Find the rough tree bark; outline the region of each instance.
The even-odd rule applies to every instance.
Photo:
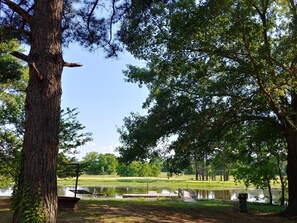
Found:
[[[288,206],[284,213],[282,214],[286,215],[291,216],[296,216],[297,214],[297,179],[296,175],[297,171],[297,131],[293,128],[286,132],[287,138],[288,147],[287,166],[288,187],[289,200],[288,201]]]
[[[28,57],[28,61],[30,69],[30,78],[26,97],[25,112],[26,116],[22,166],[21,172],[17,186],[17,190],[15,198],[17,204],[23,204],[23,206],[17,205],[14,212],[13,222],[23,222],[22,218],[28,218],[24,212],[27,204],[31,208],[39,205],[43,218],[42,222],[55,223],[57,218],[57,195],[56,162],[59,142],[58,139],[59,129],[60,111],[61,93],[61,78],[63,67],[63,62],[61,44],[61,19],[63,7],[63,0],[52,0],[48,1],[36,0],[34,8],[34,14],[31,19],[30,27],[31,31],[31,48]]]

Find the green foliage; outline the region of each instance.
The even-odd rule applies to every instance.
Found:
[[[88,132],[87,133],[81,132],[86,128],[78,121],[77,117],[79,113],[77,108],[71,109],[69,108],[64,109],[66,110],[62,109],[61,114],[60,128],[60,132],[59,136],[60,142],[59,149],[63,151],[65,152],[63,153],[71,153],[70,151],[74,149],[84,145],[88,142],[92,140],[91,135],[93,134]]]
[[[106,170],[105,170],[107,174],[112,174],[116,173],[117,168],[118,164],[118,162],[116,158],[115,160],[115,155],[113,154],[105,154],[105,158],[107,165],[108,163]]]
[[[12,52],[10,51],[18,50],[19,46],[18,41],[9,39],[11,40],[2,40],[0,43],[0,83],[6,83],[12,80],[19,80],[23,74],[24,67],[20,62],[20,61],[8,53]]]
[[[0,135],[0,176],[2,184],[5,182],[9,185],[13,180],[18,169],[20,158],[19,158],[22,145],[22,141],[24,117],[23,111],[24,97],[24,91],[26,87],[26,83],[28,76],[27,70],[19,61],[12,57],[9,53],[12,50],[16,50],[20,48],[16,40],[6,40],[0,43],[0,103],[0,128],[1,126]]]
[[[243,180],[248,188],[251,183],[257,187],[264,189],[268,188],[267,182],[274,180],[276,180],[280,173],[279,171],[284,171],[283,167],[285,163],[286,151],[286,146],[284,140],[280,137],[278,132],[270,131],[266,130],[271,127],[268,123],[262,124],[264,123],[252,126],[246,126],[242,133],[241,141],[233,151],[236,160],[233,166],[234,170],[233,174],[236,180]]]
[[[76,175],[75,171],[73,171],[73,165],[72,167],[66,164],[73,163],[78,163],[75,156],[77,153],[77,148],[84,145],[92,140],[92,133],[88,132],[84,132],[85,127],[79,122],[77,118],[78,114],[77,108],[72,109],[66,108],[67,109],[62,109],[61,114],[60,126],[59,141],[60,142],[59,147],[58,164],[58,168],[57,173],[58,177],[72,177]]]
[[[135,161],[128,164],[126,164],[120,163],[117,169],[117,174],[121,176],[132,177],[156,177],[158,176],[160,172],[160,168],[156,165],[152,163],[143,162],[137,161]]]
[[[148,115],[143,116],[132,114],[124,119],[124,126],[119,130],[121,146],[117,148],[123,161],[127,161],[148,159],[156,152],[167,154],[167,170],[179,173],[195,163],[197,171],[205,170],[209,173],[216,174],[223,171],[228,176],[228,169],[232,167],[241,171],[245,177],[247,184],[253,183],[261,188],[267,186],[267,180],[275,179],[279,171],[278,166],[284,166],[288,147],[283,145],[290,143],[288,134],[295,134],[297,128],[296,115],[297,111],[296,94],[296,27],[296,4],[291,1],[202,1],[187,0],[183,1],[157,1],[148,8],[130,10],[121,28],[122,41],[127,45],[127,49],[136,57],[147,61],[146,68],[131,66],[125,72],[128,82],[148,87],[150,94],[142,106],[148,109]],[[290,147],[295,152],[297,144]],[[160,144],[168,139],[168,144]],[[171,140],[170,136],[175,136],[175,140]]]
[[[42,196],[40,192],[37,192],[35,195],[29,194],[29,184],[26,184],[26,186],[20,190],[18,190],[14,189],[14,192],[12,198],[12,206],[13,210],[19,209],[20,211],[19,220],[20,222],[29,223],[42,223],[44,222],[46,218],[46,214],[44,211],[44,207],[41,196]],[[32,200],[36,195],[37,199]],[[17,184],[13,187],[15,188],[19,185]]]
[[[96,152],[88,152],[83,158],[81,162],[81,164],[83,171],[87,174],[97,175],[100,174],[115,174],[117,169],[118,163],[116,156],[113,154],[108,154],[110,153],[105,154],[101,154]]]

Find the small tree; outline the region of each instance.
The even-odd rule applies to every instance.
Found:
[[[92,174],[96,175],[101,174],[115,174],[118,166],[117,157],[113,154],[108,154],[110,153],[103,154],[95,152],[88,152],[83,158],[81,162],[83,168],[82,168],[85,172],[87,174]]]
[[[275,158],[276,157],[270,157],[267,154],[263,156],[265,157],[249,157],[254,161],[244,162],[243,159],[233,166],[235,171],[233,171],[233,175],[236,181],[243,181],[246,187],[248,187],[252,184],[258,188],[264,189],[268,189],[269,195],[269,203],[272,204],[273,202],[271,182],[277,180],[278,173],[277,170],[277,164]]]
[[[68,108],[61,110],[60,130],[59,137],[59,151],[57,165],[58,163],[57,173],[58,177],[66,177],[75,176],[76,173],[68,170],[73,168],[66,164],[78,162],[76,156],[74,156],[78,154],[77,148],[85,145],[92,140],[92,133],[88,132],[84,132],[85,127],[79,121],[77,117],[79,113],[78,112],[77,108],[72,109]]]
[[[106,165],[106,169],[105,173],[108,174],[115,174],[117,169],[118,163],[116,156],[113,154],[111,154],[107,153],[106,155],[105,153]]]

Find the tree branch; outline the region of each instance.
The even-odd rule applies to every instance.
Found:
[[[96,0],[93,4],[93,6],[88,16],[87,21],[87,29],[90,35],[90,38],[93,39],[93,35],[90,29],[91,18],[94,12],[99,1],[100,0]]]
[[[31,34],[30,32],[24,29],[18,28],[15,27],[10,25],[11,26],[4,26],[4,29],[9,30],[16,31],[23,34],[29,38],[30,38]]]
[[[29,66],[36,74],[40,79],[41,81],[43,78],[43,77],[40,73],[36,66],[34,61],[31,60],[28,56],[24,54],[19,52],[14,51],[10,53],[12,55],[22,60],[27,62]]]
[[[63,65],[65,67],[80,67],[83,65],[81,64],[75,63],[65,62],[64,60]]]
[[[109,35],[110,35],[109,39],[108,44],[110,44],[112,40],[112,31],[113,21],[115,14],[115,0],[113,0],[112,3],[112,15],[110,20],[110,24],[108,25],[110,25],[109,29],[110,33]]]
[[[11,52],[10,54],[22,60],[27,62],[28,64],[29,62],[29,57],[26,55],[22,53],[15,51]]]
[[[28,12],[26,11],[15,3],[9,0],[4,0],[4,4],[5,4],[12,10],[18,14],[23,18],[23,20],[29,24],[31,23],[31,18],[32,18],[30,14],[26,13]]]

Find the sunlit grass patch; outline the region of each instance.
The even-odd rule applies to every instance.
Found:
[[[252,202],[247,204],[248,205],[248,209],[252,211],[263,213],[278,213],[283,211],[287,208],[284,206],[276,205],[272,205],[260,203],[256,203]]]
[[[239,188],[243,189],[245,188],[243,184],[237,184],[233,181],[196,181],[193,177],[186,175],[188,176],[173,177],[169,179],[162,177],[121,177],[117,176],[95,175],[83,175],[79,177],[79,186],[94,186],[111,187],[130,186],[134,186],[138,187],[139,186],[143,187],[147,186],[169,187],[177,189],[178,188],[204,189],[234,189]],[[58,179],[58,186],[71,186],[75,185],[75,178],[67,178],[65,179]]]
[[[199,206],[204,207],[221,208],[232,207],[232,208],[236,206],[237,204],[238,203],[234,201],[224,200],[214,200],[204,199],[200,199],[202,200],[198,200],[197,202]]]

